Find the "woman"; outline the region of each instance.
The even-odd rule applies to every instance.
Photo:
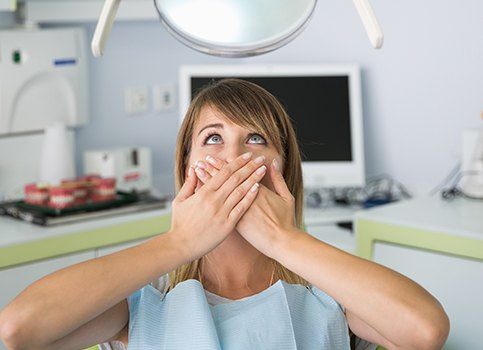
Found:
[[[349,349],[349,331],[355,334],[351,339],[363,339],[390,349],[441,349],[448,335],[449,321],[439,302],[413,281],[387,268],[346,253],[313,238],[301,230],[302,208],[301,161],[294,132],[287,115],[277,100],[265,90],[251,83],[230,79],[213,84],[200,92],[191,104],[179,133],[176,154],[176,182],[179,192],[173,203],[171,230],[135,247],[69,267],[47,276],[28,287],[0,313],[0,333],[6,345],[13,349],[81,349],[101,342],[107,349],[109,341],[118,348],[143,349]]]

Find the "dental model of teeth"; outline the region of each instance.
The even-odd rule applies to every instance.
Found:
[[[90,202],[94,203],[112,200],[116,198],[116,178],[103,178],[97,175],[87,175],[80,178],[69,180],[63,180],[59,186],[51,186],[47,184],[34,183],[26,185],[24,189],[25,195],[25,202],[29,204],[59,209],[63,209],[77,206],[84,205]]]

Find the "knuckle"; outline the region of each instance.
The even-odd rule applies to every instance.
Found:
[[[223,177],[229,177],[232,173],[232,172],[229,167],[225,167],[220,170],[220,175]]]
[[[238,173],[234,173],[230,178],[230,181],[235,184],[237,184],[241,181],[241,177],[240,173],[236,172]]]
[[[241,204],[239,205],[235,208],[238,214],[241,214],[244,210],[244,205]]]
[[[240,186],[235,189],[235,194],[237,198],[241,198],[245,195],[245,191],[243,187],[241,186]]]

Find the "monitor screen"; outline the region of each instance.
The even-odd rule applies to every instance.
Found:
[[[349,77],[342,75],[334,76],[281,76],[263,77],[237,76],[236,78],[243,79],[254,83],[264,88],[274,95],[282,103],[291,119],[296,132],[302,156],[304,162],[349,162],[353,160],[352,148],[349,85]],[[191,76],[191,98],[204,86],[213,81],[229,77]]]

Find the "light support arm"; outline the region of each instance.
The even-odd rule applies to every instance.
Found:
[[[111,29],[113,23],[121,0],[105,0],[92,40],[91,45],[91,49],[94,57],[98,57],[102,56],[104,51],[105,45]]]
[[[382,29],[368,0],[353,0],[355,6],[358,12],[366,31],[370,41],[373,47],[376,49],[382,48],[384,37]]]
[[[94,57],[99,57],[103,55],[104,49],[118,9],[121,0],[105,0],[91,43],[91,49]],[[355,6],[358,12],[366,31],[372,46],[376,49],[382,48],[384,35],[373,10],[368,0],[353,0]]]

